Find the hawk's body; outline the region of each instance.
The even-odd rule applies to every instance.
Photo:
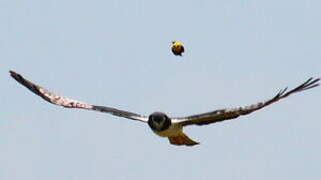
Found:
[[[112,114],[113,115],[143,122],[148,124],[155,134],[164,137],[168,137],[170,144],[191,146],[199,144],[188,137],[183,131],[183,126],[194,125],[204,125],[223,121],[236,118],[242,115],[245,115],[260,109],[288,96],[291,94],[309,89],[318,86],[319,78],[315,79],[311,78],[294,89],[287,91],[287,88],[281,91],[274,97],[268,100],[248,106],[226,109],[220,109],[205,113],[184,117],[168,117],[165,113],[157,112],[150,114],[152,115],[146,116],[106,106],[98,106],[89,104],[61,96],[45,89],[40,86],[35,84],[21,76],[20,74],[10,71],[12,77],[34,93],[50,103],[69,108],[77,108],[98,111]]]

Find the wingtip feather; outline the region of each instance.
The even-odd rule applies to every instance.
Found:
[[[17,81],[21,83],[22,83],[22,82],[24,79],[22,76],[14,71],[10,70],[9,72],[12,78],[13,78]]]
[[[11,70],[9,70],[10,75],[13,77],[19,75],[17,73]]]

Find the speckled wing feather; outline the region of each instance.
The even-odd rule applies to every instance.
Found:
[[[297,87],[291,90],[287,91],[287,88],[284,89],[280,91],[277,95],[270,99],[266,101],[255,104],[248,106],[226,109],[221,109],[210,112],[179,118],[172,118],[173,121],[177,123],[181,123],[183,126],[188,125],[204,125],[208,124],[236,118],[240,116],[241,115],[246,115],[262,108],[278,101],[292,94],[319,86],[319,82],[320,78],[315,79],[311,78],[305,82]]]
[[[79,101],[75,100],[65,97],[61,96],[42,87],[33,83],[14,71],[10,71],[11,76],[17,81],[37,95],[41,97],[45,100],[53,104],[61,106],[68,108],[78,108],[82,109],[93,110],[102,112],[109,113],[113,115],[122,117],[134,120],[142,121],[143,122],[148,122],[148,117],[144,116],[130,112],[121,110],[114,108],[102,106],[98,106],[89,104]]]

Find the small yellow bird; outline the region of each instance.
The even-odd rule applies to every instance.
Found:
[[[177,41],[172,41],[172,51],[174,55],[178,56],[182,56],[182,54],[184,51],[184,47],[181,42]]]

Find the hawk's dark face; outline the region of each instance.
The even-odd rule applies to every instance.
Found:
[[[170,127],[171,123],[171,121],[169,117],[165,114],[160,112],[155,112],[150,115],[148,120],[148,124],[152,130],[157,131],[161,131],[165,130]]]

